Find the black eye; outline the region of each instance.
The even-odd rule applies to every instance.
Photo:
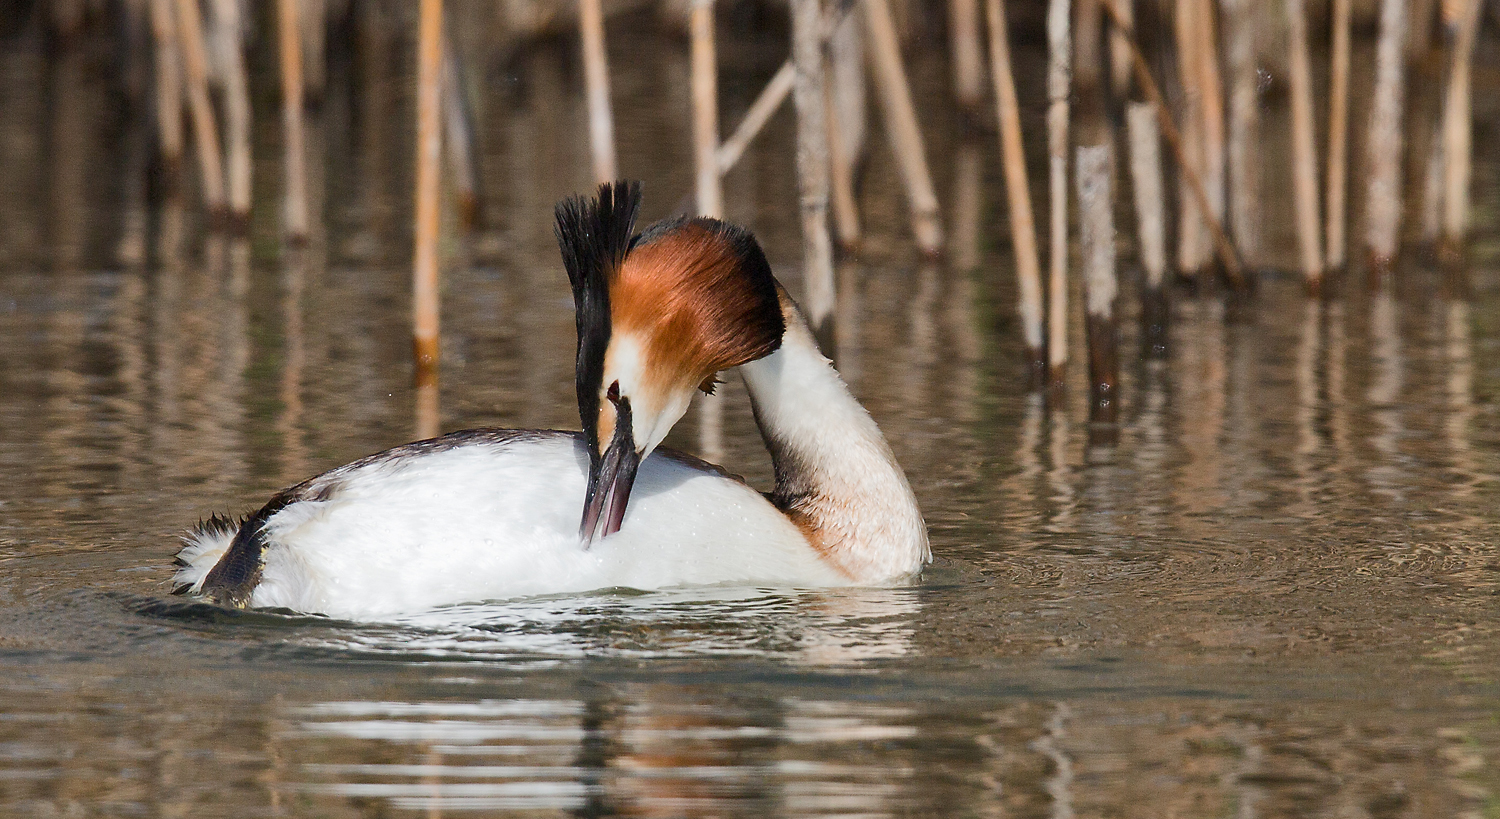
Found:
[[[613,403],[617,403],[620,398],[619,382],[617,380],[612,382],[607,391],[606,398]]]

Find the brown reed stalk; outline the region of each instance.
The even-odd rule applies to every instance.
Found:
[[[1351,22],[1352,0],[1332,0],[1332,33],[1329,99],[1326,226],[1327,232],[1326,266],[1329,272],[1337,274],[1342,272],[1346,264],[1347,164],[1349,90],[1351,48]]]
[[[1450,69],[1442,125],[1442,138],[1444,159],[1443,212],[1443,233],[1439,248],[1439,258],[1446,266],[1462,265],[1469,214],[1469,189],[1472,176],[1472,64],[1480,21],[1481,0],[1468,0],[1458,20],[1458,32]]]
[[[848,255],[857,252],[861,231],[854,185],[853,170],[854,164],[849,155],[845,137],[838,116],[834,79],[826,61],[823,87],[828,143],[831,202],[836,239],[841,250]]]
[[[1111,90],[1116,99],[1123,100],[1129,96],[1132,82],[1132,72],[1129,42],[1124,29],[1111,23],[1109,41]],[[1132,26],[1134,19],[1134,6],[1132,0],[1121,0],[1119,10],[1124,16],[1126,27]]]
[[[443,0],[421,0],[419,19],[416,170],[413,287],[413,336],[416,379],[420,395],[423,387],[435,388],[439,361],[439,272],[438,249],[440,207],[441,113],[443,30]],[[289,6],[293,0],[281,0]]]
[[[690,14],[690,81],[693,106],[693,129],[697,207],[698,215],[723,218],[723,202],[719,165],[717,160],[718,138],[717,74],[712,0],[694,0]]]
[[[1199,70],[1197,28],[1194,19],[1201,0],[1175,0],[1173,15],[1173,32],[1176,42],[1177,70],[1182,93],[1182,135],[1184,150],[1183,167],[1190,169],[1192,176],[1202,181],[1207,176],[1204,139],[1203,93],[1200,87],[1202,76]],[[1177,241],[1178,268],[1182,275],[1192,277],[1197,275],[1202,265],[1202,234],[1200,226],[1206,212],[1185,190],[1191,185],[1184,173],[1179,181],[1179,199]]]
[[[307,200],[305,141],[303,115],[303,50],[300,43],[301,25],[296,0],[278,0],[278,26],[282,96],[282,118],[286,153],[285,162],[286,182],[284,223],[288,239],[295,244],[305,241],[309,233],[309,210]]]
[[[1090,423],[1114,425],[1118,416],[1118,387],[1119,381],[1115,303],[1118,291],[1111,184],[1112,150],[1109,141],[1098,145],[1080,146],[1076,152],[1075,175],[1079,209],[1079,231],[1089,364],[1090,400]]]
[[[1133,30],[1125,27],[1116,6],[1117,0],[1101,0],[1103,8],[1115,23],[1125,30],[1130,44],[1137,83],[1153,105],[1161,131],[1173,153],[1181,174],[1187,182],[1188,192],[1202,213],[1209,214],[1208,225],[1220,262],[1224,267],[1231,285],[1237,289],[1245,289],[1248,285],[1241,259],[1235,246],[1223,229],[1221,222],[1212,216],[1204,186],[1186,160],[1182,138],[1170,116],[1164,99],[1141,51]]]
[[[888,0],[865,0],[864,5],[875,77],[890,140],[908,196],[914,235],[921,250],[930,257],[940,255],[943,244],[939,205],[928,166],[909,85],[901,59],[897,33]]]
[[[224,87],[225,126],[227,141],[227,187],[230,227],[235,232],[248,232],[252,190],[251,132],[252,118],[243,45],[243,28],[238,0],[214,0],[213,11],[217,55],[223,62],[221,69]]]
[[[1296,218],[1299,253],[1306,288],[1311,295],[1320,292],[1323,281],[1316,158],[1310,61],[1307,39],[1307,19],[1303,0],[1286,0],[1285,8],[1289,26],[1288,36],[1293,162],[1293,201]]]
[[[1044,382],[1047,362],[1045,350],[1043,300],[1038,245],[1020,124],[1019,106],[1014,81],[1007,24],[1001,0],[986,0],[991,72],[998,106],[1000,146],[1006,187],[1012,242],[1016,258],[1020,311],[1026,360],[1032,384],[1039,386]]]
[[[1204,128],[1204,173],[1203,180],[1213,219],[1223,225],[1225,217],[1226,193],[1226,157],[1225,104],[1222,78],[1219,67],[1217,27],[1215,23],[1215,7],[1210,0],[1201,0],[1201,5],[1193,18],[1197,28],[1197,69],[1200,75],[1199,87],[1202,95],[1202,113]],[[1201,243],[1201,264],[1207,264],[1211,255],[1211,240],[1205,219],[1198,225],[1205,238]]]
[[[601,185],[614,181],[618,176],[614,141],[607,58],[605,46],[603,13],[600,0],[579,0],[579,22],[582,44],[584,72],[589,114],[590,140],[595,181]]]
[[[1048,103],[1047,120],[1049,164],[1050,226],[1047,333],[1048,379],[1053,393],[1063,388],[1068,359],[1067,338],[1067,211],[1068,192],[1067,185],[1069,131],[1069,97],[1071,90],[1071,0],[1049,0],[1046,22],[1049,53],[1047,83]]]
[[[1365,219],[1366,229],[1365,244],[1372,284],[1378,284],[1392,272],[1399,249],[1399,234],[1402,215],[1402,179],[1403,119],[1405,88],[1404,46],[1407,28],[1407,0],[1381,0],[1379,38],[1376,51],[1375,85],[1368,129],[1368,182]]]
[[[174,192],[183,151],[184,137],[182,123],[182,69],[172,0],[150,0],[150,16],[155,56],[155,91],[158,144],[168,191]]]
[[[1131,103],[1127,107],[1126,115],[1131,177],[1138,232],[1138,252],[1145,276],[1142,298],[1142,349],[1147,358],[1164,358],[1168,349],[1168,305],[1165,283],[1166,266],[1165,195],[1160,152],[1160,131],[1153,103]]]
[[[978,122],[983,101],[983,60],[981,54],[979,12],[978,0],[948,0],[948,28],[950,43],[950,64],[953,72],[954,96],[961,113],[971,122]]]
[[[203,198],[212,220],[219,224],[224,221],[225,195],[220,143],[217,124],[208,90],[208,68],[202,22],[197,0],[177,0],[175,8],[178,40],[184,60],[189,105],[194,127],[194,134],[202,181]]]
[[[842,139],[844,160],[848,164],[847,172],[852,179],[855,175],[855,169],[865,154],[867,123],[867,94],[865,48],[862,22],[858,14],[845,13],[836,17],[828,38],[828,59],[835,113]]]
[[[792,58],[795,70],[793,96],[797,114],[797,166],[804,255],[803,272],[805,309],[814,334],[825,353],[832,354],[835,289],[828,221],[829,193],[829,152],[821,29],[822,14],[820,0],[791,0],[792,28]]]
[[[1259,19],[1255,12],[1262,7],[1251,0],[1219,0],[1225,31],[1225,65],[1229,83],[1227,160],[1228,186],[1227,223],[1246,264],[1255,268],[1260,255],[1261,238],[1259,217],[1261,205],[1259,150],[1259,114],[1257,56]]]

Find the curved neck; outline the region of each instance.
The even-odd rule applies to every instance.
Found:
[[[857,583],[875,583],[915,572],[929,557],[926,527],[909,484],[878,427],[852,394],[832,365],[820,352],[800,312],[783,293],[781,304],[787,327],[779,351],[740,367],[752,401],[755,417],[773,461],[777,484],[770,500],[798,525],[821,556]]]

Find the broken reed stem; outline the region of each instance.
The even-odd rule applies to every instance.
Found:
[[[737,163],[749,145],[759,133],[766,123],[791,93],[794,81],[794,71],[792,62],[789,58],[778,70],[747,111],[732,135],[720,144],[716,153],[716,162],[720,175],[726,175]]]
[[[856,252],[859,244],[861,231],[853,177],[853,163],[850,159],[842,128],[837,115],[837,106],[832,74],[826,61],[823,82],[825,116],[829,157],[829,176],[833,217],[838,245],[846,253]]]
[[[847,172],[853,179],[855,167],[864,155],[867,126],[867,95],[865,69],[865,52],[862,21],[856,13],[844,13],[837,16],[828,39],[828,58],[833,94],[835,116],[842,139],[844,159],[848,166]]]
[[[961,112],[971,121],[977,122],[983,101],[983,62],[981,53],[978,0],[949,0],[948,9],[950,44],[950,59],[953,75],[955,99]]]
[[[1307,36],[1307,21],[1303,0],[1286,0],[1285,6],[1289,27],[1288,35],[1293,163],[1293,190],[1300,261],[1306,287],[1310,293],[1318,293],[1322,288],[1323,271],[1319,230],[1318,178],[1313,115],[1312,84]]]
[[[307,196],[303,103],[304,80],[302,73],[303,50],[300,42],[301,24],[296,0],[278,0],[278,25],[282,94],[282,114],[286,155],[285,228],[289,240],[295,243],[305,241],[309,232],[309,212]]]
[[[1050,234],[1047,332],[1048,378],[1051,390],[1058,391],[1064,386],[1067,357],[1067,203],[1068,199],[1067,182],[1069,130],[1069,95],[1071,91],[1071,3],[1067,0],[1049,0],[1046,24],[1049,57],[1047,83],[1048,100],[1047,121],[1049,164],[1049,200]]]
[[[713,5],[711,0],[694,0],[690,13],[690,81],[693,106],[693,136],[694,140],[697,213],[702,216],[723,218],[723,203],[719,164],[717,160],[718,140],[718,117]]]
[[[1126,113],[1128,141],[1130,149],[1130,168],[1138,232],[1138,251],[1145,274],[1145,286],[1142,296],[1142,350],[1148,358],[1164,358],[1168,349],[1168,307],[1166,289],[1165,193],[1160,154],[1160,132],[1153,103],[1132,103],[1128,105]]]
[[[1202,104],[1204,147],[1204,184],[1211,211],[1197,227],[1206,240],[1200,240],[1200,265],[1207,265],[1211,252],[1206,227],[1209,217],[1224,224],[1226,199],[1225,181],[1226,161],[1225,108],[1222,79],[1218,63],[1218,38],[1215,23],[1214,5],[1207,0],[1203,0],[1193,18],[1196,25],[1196,53]]]
[[[1443,232],[1439,258],[1446,264],[1455,265],[1462,263],[1469,212],[1469,188],[1472,171],[1472,65],[1483,0],[1467,0],[1467,4],[1458,22],[1458,35],[1452,58],[1443,116],[1442,137],[1444,161],[1443,210]]]
[[[718,137],[717,73],[714,34],[713,0],[691,0],[688,19],[690,42],[690,91],[692,102],[692,129],[694,142],[696,211],[698,215],[719,218],[724,216],[721,177],[717,158]],[[723,434],[723,392],[719,391],[702,397],[700,406],[699,455],[712,462],[722,461],[724,455]]]
[[[1111,23],[1109,30],[1110,75],[1112,92],[1116,99],[1123,100],[1130,94],[1132,73],[1129,43],[1124,29]],[[1119,10],[1124,16],[1126,27],[1133,25],[1133,2],[1129,0],[1122,0]]]
[[[791,0],[792,30],[792,58],[795,69],[793,96],[797,114],[797,164],[804,257],[803,273],[805,308],[814,334],[825,353],[832,354],[833,330],[832,324],[835,298],[830,236],[828,230],[829,183],[829,154],[821,31],[821,0]]]
[[[477,164],[472,122],[466,101],[462,67],[456,50],[446,38],[443,46],[442,105],[444,114],[443,137],[448,164],[453,173],[453,181],[458,195],[459,223],[466,230],[472,229],[477,222],[480,210]]]
[[[1352,0],[1332,0],[1332,34],[1329,99],[1326,225],[1327,229],[1326,264],[1329,271],[1340,272],[1346,265],[1347,165],[1349,89],[1351,48],[1351,20]]]
[[[155,47],[155,81],[158,145],[169,190],[174,190],[183,151],[184,138],[182,124],[182,72],[172,0],[151,0],[150,9],[151,28]]]
[[[1227,225],[1247,265],[1255,267],[1259,259],[1261,242],[1259,211],[1261,203],[1259,153],[1259,128],[1258,81],[1256,59],[1259,28],[1255,10],[1260,7],[1251,0],[1221,0],[1220,7],[1225,23],[1225,58],[1229,84],[1227,165],[1228,179]]]
[[[218,56],[222,61],[227,143],[227,192],[231,228],[237,232],[248,231],[252,195],[251,112],[243,44],[243,30],[238,0],[215,0],[213,5]]]
[[[443,0],[420,0],[418,83],[413,293],[413,338],[417,388],[436,384],[439,358],[439,276],[438,249],[440,206],[441,113],[443,30]]]
[[[1080,247],[1089,359],[1090,423],[1113,424],[1117,421],[1118,368],[1117,330],[1114,306],[1118,292],[1111,184],[1112,151],[1109,143],[1081,147],[1076,151],[1075,174],[1079,209]]]
[[[1247,285],[1242,262],[1235,247],[1208,206],[1208,198],[1201,181],[1186,162],[1181,137],[1169,114],[1163,97],[1152,76],[1132,30],[1126,29],[1127,39],[1131,46],[1132,57],[1137,83],[1153,105],[1162,134],[1166,138],[1182,175],[1187,178],[1189,191],[1194,201],[1202,212],[1210,215],[1208,223],[1219,257],[1232,286],[1243,290]],[[1117,0],[1101,0],[1102,6],[1116,24],[1124,28],[1116,6]]]
[[[1046,368],[1043,302],[1038,246],[1021,130],[1019,109],[1008,39],[1008,29],[1001,0],[986,0],[986,13],[989,31],[989,51],[992,78],[998,105],[1000,146],[1005,179],[1012,241],[1016,259],[1020,311],[1026,359],[1033,384],[1043,384]]]
[[[901,59],[895,25],[888,0],[864,0],[870,43],[870,54],[889,137],[909,199],[914,234],[921,250],[930,257],[940,255],[943,244],[939,205],[928,166],[909,85]]]
[[[1407,28],[1407,0],[1382,0],[1380,10],[1380,32],[1376,51],[1375,84],[1368,130],[1368,186],[1366,200],[1366,231],[1365,242],[1372,284],[1377,284],[1392,271],[1397,254],[1402,213],[1402,154],[1404,137],[1402,126],[1405,88],[1404,67],[1404,46]]]
[[[202,23],[197,0],[177,0],[175,8],[178,38],[185,64],[189,104],[194,126],[194,133],[202,180],[203,198],[213,220],[223,220],[225,201],[224,180],[217,124],[208,92],[207,75],[208,69]]]
[[[579,22],[582,46],[594,175],[596,183],[602,185],[612,182],[618,177],[614,140],[607,59],[604,36],[604,26],[601,0],[579,0]]]

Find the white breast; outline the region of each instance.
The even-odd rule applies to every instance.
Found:
[[[364,618],[458,603],[619,587],[644,589],[713,584],[812,586],[847,585],[846,577],[819,559],[795,525],[749,486],[716,472],[659,454],[642,461],[621,532],[583,549],[577,536],[588,467],[584,446],[571,434],[547,433],[503,439],[483,439],[447,448],[365,460],[317,478],[329,487],[315,499],[296,500],[267,519],[263,576],[250,601],[255,606],[277,606],[341,617]],[[229,544],[230,537],[204,535],[182,552],[189,565],[178,574],[179,583],[198,585]]]

